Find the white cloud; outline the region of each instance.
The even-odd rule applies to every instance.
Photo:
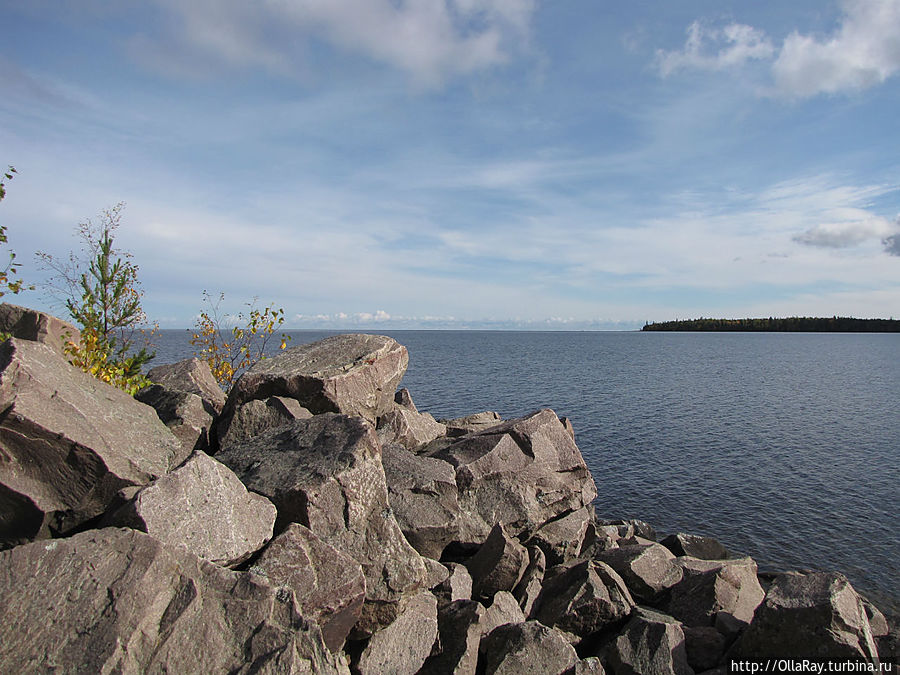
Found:
[[[788,36],[773,66],[775,81],[780,91],[793,96],[810,96],[821,93],[836,93],[849,90],[860,90],[882,83],[900,70],[900,0],[846,0],[843,4],[845,13],[840,28],[831,38],[822,40],[795,32]]]
[[[769,59],[776,50],[763,32],[746,25],[732,23],[720,29],[706,27],[696,20],[687,30],[688,36],[683,50],[667,52],[662,50],[657,51],[658,66],[661,74],[665,77],[680,69],[691,68],[710,70],[719,70],[742,65],[751,59]]]
[[[837,249],[851,248],[871,239],[883,239],[893,232],[895,228],[887,219],[862,212],[860,219],[851,219],[844,221],[818,224],[793,237],[795,242],[808,246]]]
[[[506,63],[514,50],[527,39],[529,25],[537,0],[318,0],[272,0],[250,4],[236,0],[156,0],[172,17],[180,40],[200,58],[213,56],[232,64],[259,65],[277,70],[313,69],[303,51],[308,40],[322,40],[337,48],[362,55],[406,72],[419,84],[435,85],[451,75],[471,73]],[[146,37],[140,37],[132,46],[146,58],[151,46]]]
[[[665,77],[681,69],[721,70],[744,65],[754,59],[769,62],[775,93],[789,97],[807,97],[825,93],[831,94],[865,89],[882,83],[900,71],[900,0],[844,0],[841,4],[843,11],[838,27],[832,35],[823,37],[792,32],[777,50],[763,31],[742,24],[730,24],[722,28],[709,28],[696,21],[688,28],[688,36],[683,49],[676,51],[657,51],[657,63],[661,75]]]

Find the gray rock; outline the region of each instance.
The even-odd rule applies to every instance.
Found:
[[[523,623],[503,625],[495,629],[482,640],[480,651],[485,663],[485,675],[519,675],[523,673],[539,673],[543,675],[563,675],[575,667],[579,660],[576,651],[561,633],[534,620]]]
[[[636,519],[609,519],[597,521],[599,526],[613,526],[619,538],[629,538],[637,536],[652,542],[657,540],[657,536],[655,530],[650,524],[644,521]]]
[[[110,517],[107,524],[138,529],[171,546],[182,546],[195,555],[221,565],[231,567],[245,561],[271,538],[277,510],[270,501],[261,495],[249,492],[229,468],[202,452],[197,452],[180,467],[137,492],[133,498]]]
[[[438,599],[439,607],[444,607],[458,600],[471,600],[472,596],[472,578],[465,566],[461,564],[451,562],[446,564],[449,574],[447,579],[434,589],[434,593]]]
[[[481,620],[481,625],[482,635],[486,635],[499,626],[512,623],[521,623],[527,620],[516,600],[509,592],[503,591],[495,593],[490,603],[487,607]]]
[[[356,667],[360,675],[381,675],[387,673],[395,673],[399,675],[412,675],[419,671],[431,652],[438,633],[437,600],[427,589],[406,597],[401,601],[396,619],[389,625],[374,634],[362,652]]]
[[[383,415],[378,418],[377,427],[379,438],[383,445],[396,443],[412,451],[417,450],[434,440],[445,435],[446,427],[434,420],[433,416],[427,413],[420,413],[413,409],[394,403],[392,408]]]
[[[595,558],[608,564],[622,577],[633,596],[640,601],[651,603],[664,591],[672,587],[682,579],[682,569],[675,561],[675,557],[667,548],[655,543],[649,543],[617,547],[597,554]]]
[[[473,432],[482,431],[502,423],[502,418],[498,413],[491,411],[487,411],[458,418],[437,420],[446,427],[447,435],[451,437],[457,437],[466,435]]]
[[[407,349],[388,336],[358,335],[335,335],[318,342],[287,349],[275,357],[257,362],[234,384],[226,403],[227,412],[250,400],[264,399],[277,395],[295,399],[314,414],[334,412],[361,416],[373,423],[392,407],[395,391],[405,372],[408,364]]]
[[[440,586],[449,580],[450,576],[450,572],[447,566],[433,559],[423,556],[422,559],[426,569],[426,575],[425,588],[432,590]]]
[[[388,444],[382,447],[382,462],[389,493],[389,501],[402,531],[409,542],[421,555],[439,560],[445,547],[458,538],[460,509],[458,501],[454,467],[443,460],[416,455],[405,447]]]
[[[362,569],[358,562],[326,543],[307,528],[293,522],[267,546],[250,571],[263,576],[273,585],[290,588],[294,594],[299,610],[303,616],[314,621],[320,626],[325,644],[333,652],[338,652],[360,616],[365,597],[365,580]]]
[[[719,561],[708,561],[682,556],[674,561],[682,569],[682,579],[670,588],[670,598],[666,606],[667,612],[686,625],[693,626],[727,625],[733,619],[740,624],[749,624],[765,594],[758,580],[756,563],[750,558]]]
[[[422,675],[475,675],[478,658],[478,651],[483,632],[481,623],[485,612],[484,608],[479,602],[468,600],[457,600],[439,609],[438,613],[439,649],[435,650],[425,663],[421,671]]]
[[[270,498],[278,509],[277,532],[291,522],[300,522],[325,541],[361,563],[366,579],[367,602],[357,629],[365,635],[391,622],[395,616],[396,604],[404,594],[422,587],[426,579],[426,569],[421,557],[406,541],[389,506],[379,444],[373,427],[362,418],[327,413],[255,436],[218,454],[217,458],[232,469],[248,488]]]
[[[197,358],[193,357],[175,363],[158,366],[148,370],[147,377],[154,383],[160,385],[170,390],[191,393],[200,396],[210,413],[214,415],[220,413],[225,403],[225,395],[213,376],[208,363]]]
[[[575,433],[573,425],[571,420],[567,417],[561,417],[560,420],[564,427],[575,441]]]
[[[224,450],[235,444],[269,430],[276,429],[285,426],[298,419],[308,419],[313,415],[295,400],[279,396],[273,396],[263,400],[251,400],[238,407],[230,414],[220,417],[216,426],[216,433],[219,451]]]
[[[394,400],[395,403],[414,412],[418,412],[417,408],[414,403],[411,394],[408,389],[402,388],[395,393]]]
[[[839,573],[814,572],[806,574],[790,573],[778,576],[770,587],[752,622],[741,638],[737,648],[736,657],[773,658],[864,659],[871,662],[877,659],[877,650],[863,602],[846,578]]]
[[[546,569],[546,559],[542,550],[536,546],[530,546],[528,550],[529,556],[529,562],[521,579],[512,592],[526,618],[532,618],[532,613],[541,591]]]
[[[697,627],[683,627],[685,639],[685,646],[688,663],[694,671],[699,673],[716,668],[724,656],[727,645],[726,637],[715,628],[708,626],[699,626]]]
[[[0,308],[0,333],[8,333],[12,337],[44,344],[66,359],[65,352],[65,343],[72,342],[77,344],[80,340],[80,332],[74,325],[48,314],[9,303],[1,303]]]
[[[599,658],[595,657],[588,657],[576,663],[573,675],[605,675],[605,671]]]
[[[122,391],[96,379],[65,362],[60,355],[44,344],[12,338],[0,345],[0,410],[4,411],[0,425],[0,542],[17,543],[48,534],[62,534],[103,513],[121,488],[131,485],[145,485],[170,469],[181,446],[152,409]]]
[[[528,543],[536,545],[541,548],[545,555],[548,565],[553,566],[571,561],[580,556],[586,535],[593,519],[593,507],[586,506],[546,523],[533,534]]]
[[[595,560],[589,560],[551,568],[546,574],[542,592],[538,600],[535,617],[544,624],[583,637],[623,620],[631,614],[635,605],[625,583],[617,573],[605,563]]]
[[[615,675],[657,674],[662,675],[695,675],[688,663],[685,647],[685,639],[681,624],[671,617],[641,608],[629,622],[608,651],[607,660],[609,672]]]
[[[719,542],[711,537],[681,533],[677,533],[664,538],[660,543],[668,548],[675,556],[689,556],[695,558],[707,560],[723,560],[729,557],[727,549]]]
[[[234,572],[201,560],[181,548],[168,548],[148,535],[132,529],[89,530],[67,539],[31,543],[0,553],[0,601],[4,619],[0,624],[0,671],[10,673],[36,672],[147,673],[347,673],[338,660],[327,651],[317,625],[302,620],[291,598],[252,574]]]
[[[474,556],[467,561],[466,566],[473,579],[473,598],[489,598],[499,591],[512,591],[521,579],[529,562],[529,555],[527,549],[514,539],[510,538],[503,529],[502,525],[497,524]]]
[[[189,457],[194,450],[208,451],[210,447],[210,431],[213,421],[213,416],[201,397],[193,393],[173,390],[154,384],[139,391],[134,398],[154,408],[159,418],[170,430],[180,443],[181,448],[175,459],[175,464],[178,465]]]
[[[568,512],[577,510],[589,504],[596,495],[596,488],[579,450],[552,410],[543,410],[522,418],[506,422],[487,430],[470,434],[430,454],[455,466],[461,516],[459,520],[460,540],[469,543],[481,543],[496,523],[502,524],[510,536],[527,536],[546,522]]]

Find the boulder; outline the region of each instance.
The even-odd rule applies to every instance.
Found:
[[[442,585],[444,582],[449,580],[450,573],[448,567],[437,561],[427,557],[423,556],[422,560],[425,565],[426,573],[425,588],[432,590]]]
[[[513,590],[513,595],[516,599],[526,618],[531,618],[534,607],[541,591],[547,565],[545,556],[542,550],[536,546],[530,546],[528,550],[529,556],[529,562],[521,579]]]
[[[437,420],[444,425],[448,436],[453,437],[460,437],[475,432],[484,430],[500,424],[503,420],[498,413],[491,411],[487,411],[458,418]]]
[[[286,349],[275,357],[257,362],[241,376],[231,389],[226,405],[227,412],[250,400],[281,396],[297,399],[300,404],[315,414],[330,412],[361,416],[373,423],[382,415],[391,409],[396,389],[406,370],[408,363],[407,349],[387,336],[354,334],[333,336],[315,343]]]
[[[725,636],[712,626],[705,626],[691,627],[683,627],[685,639],[685,646],[688,663],[694,671],[699,673],[716,668],[724,656],[728,642]]]
[[[449,572],[448,578],[434,589],[434,593],[438,599],[439,609],[459,600],[471,600],[472,596],[472,578],[465,566],[458,563],[448,562],[446,566]]]
[[[605,563],[594,559],[551,568],[546,574],[543,589],[537,603],[535,617],[544,624],[583,637],[622,621],[630,615],[636,605],[621,577]]]
[[[485,664],[484,675],[519,675],[523,673],[539,673],[543,675],[563,675],[575,667],[579,660],[576,651],[561,633],[534,620],[522,623],[502,625],[494,630],[482,640],[480,651]]]
[[[169,390],[191,393],[200,396],[210,414],[215,415],[220,413],[225,403],[225,395],[212,373],[208,363],[197,358],[193,357],[173,363],[157,366],[148,371],[147,376],[150,381]]]
[[[738,627],[749,624],[765,595],[757,577],[757,565],[750,557],[731,560],[709,561],[682,556],[674,561],[682,571],[682,579],[671,587],[669,600],[666,606],[668,613],[688,626],[704,626],[715,625],[723,632],[734,632],[730,627],[736,623]]]
[[[148,535],[134,530],[110,528],[83,532],[68,539],[38,542],[0,552],[0,601],[4,619],[0,624],[0,671],[11,673],[38,672],[147,673],[279,673],[286,672],[347,673],[339,660],[328,652],[317,626],[302,619],[290,594],[285,594],[252,574],[233,572],[200,559],[181,548],[168,548]]]
[[[435,649],[425,663],[421,671],[422,675],[475,675],[478,658],[478,650],[483,632],[481,624],[485,610],[479,602],[468,600],[457,600],[438,610],[438,624],[439,638]]]
[[[515,598],[509,593],[505,591],[496,592],[491,600],[490,605],[486,606],[484,614],[481,620],[481,627],[482,635],[486,635],[497,627],[503,625],[513,623],[521,623],[526,621],[526,617],[519,606]]]
[[[298,419],[308,419],[313,415],[295,400],[279,396],[273,396],[263,400],[251,400],[240,406],[231,414],[220,417],[216,426],[216,435],[219,450],[223,450],[234,444],[269,430],[284,426]]]
[[[772,583],[752,622],[740,639],[735,658],[748,657],[756,658],[859,659],[875,661],[878,655],[863,601],[843,574],[826,572],[782,574]]]
[[[529,555],[527,549],[514,539],[510,538],[504,531],[502,525],[498,524],[491,531],[489,535],[477,552],[466,564],[473,581],[473,598],[489,598],[499,591],[512,591],[521,579],[529,562]]]
[[[675,561],[675,556],[664,546],[654,543],[633,545],[622,546],[597,553],[595,557],[609,565],[622,577],[634,598],[640,601],[651,603],[657,599],[662,592],[670,588],[682,579],[682,569]]]
[[[193,393],[168,389],[161,385],[154,384],[144,388],[135,395],[136,399],[154,408],[159,418],[170,430],[180,443],[181,449],[175,459],[175,464],[180,464],[195,450],[209,451],[210,447],[210,432],[213,421],[213,415],[201,397]]]
[[[689,556],[695,558],[707,560],[723,560],[729,557],[727,549],[719,542],[711,537],[681,533],[677,533],[664,538],[660,543],[667,548],[676,556]]]
[[[0,424],[0,544],[13,544],[49,534],[60,535],[103,513],[121,488],[133,485],[144,486],[171,469],[181,445],[150,408],[123,392],[68,364],[56,351],[40,343],[13,338],[0,345],[0,410],[4,410]]]
[[[374,633],[362,652],[356,666],[356,671],[362,675],[381,675],[385,673],[395,673],[399,675],[412,675],[418,672],[431,652],[438,634],[437,602],[434,596],[426,589],[402,599],[396,619],[389,625]]]
[[[382,461],[389,494],[389,501],[402,531],[409,542],[420,554],[438,560],[447,545],[458,538],[459,527],[458,522],[460,513],[454,467],[443,460],[416,455],[408,449],[397,445],[387,444],[382,447]]]
[[[383,445],[396,443],[412,451],[418,450],[432,441],[445,435],[446,429],[443,425],[435,421],[432,415],[425,413],[420,413],[413,409],[394,403],[390,410],[378,418],[377,427],[378,435]]]
[[[533,534],[528,543],[537,545],[543,550],[548,565],[553,566],[567,562],[579,557],[586,536],[593,519],[593,508],[589,505],[547,522],[543,525]]]
[[[637,536],[650,541],[656,541],[657,537],[655,530],[652,525],[644,521],[636,519],[607,519],[598,521],[598,525],[602,527],[609,527],[613,528],[618,537],[626,539]],[[606,531],[613,535],[613,529]]]
[[[366,580],[367,605],[357,628],[365,635],[393,621],[397,603],[404,594],[418,589],[425,583],[426,569],[421,557],[406,541],[389,505],[379,443],[373,427],[362,418],[326,413],[257,435],[218,453],[217,458],[232,469],[248,488],[268,497],[278,509],[277,532],[293,521],[304,525],[325,541],[361,564]]]
[[[137,492],[131,500],[109,517],[107,525],[131,527],[145,532],[167,545],[182,546],[195,555],[221,565],[230,567],[240,564],[261,548],[271,538],[277,510],[270,501],[261,495],[249,492],[229,468],[202,452],[197,452],[180,467]]]
[[[490,429],[465,436],[445,447],[440,447],[429,455],[448,462],[455,467],[461,516],[459,522],[461,542],[481,543],[495,524],[502,524],[509,535],[527,537],[546,522],[590,504],[596,494],[596,488],[579,450],[553,411],[545,409],[522,418],[505,422]]]
[[[640,608],[611,646],[607,653],[607,671],[614,675],[629,675],[648,673],[663,675],[694,675],[694,670],[688,665],[684,634],[681,624],[671,617],[660,613]]]
[[[414,412],[418,412],[417,408],[414,403],[411,394],[408,389],[402,388],[395,393],[394,400],[395,403]]]
[[[307,528],[292,522],[282,533],[273,538],[249,571],[267,579],[272,585],[289,588],[293,593],[300,612],[304,617],[314,621],[320,626],[325,644],[333,652],[339,652],[350,631],[359,619],[365,597],[365,578],[358,562],[326,543]]]
[[[74,325],[46,313],[8,303],[1,303],[0,308],[0,333],[16,338],[45,344],[66,359],[65,346],[69,341],[77,344],[80,340],[80,332]]]

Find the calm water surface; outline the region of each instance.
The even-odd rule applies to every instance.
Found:
[[[898,582],[900,575],[900,335],[875,334],[558,332],[386,331],[410,350],[410,365],[402,386],[409,388],[418,408],[441,418],[493,409],[508,419],[546,406],[573,420],[578,444],[598,486],[597,512],[604,517],[643,518],[662,534],[678,531],[713,535],[731,549],[752,555],[763,569],[807,568],[844,571],[856,587],[892,611],[900,609]],[[164,331],[157,343],[157,365],[192,355],[187,331]],[[334,332],[294,331],[292,345],[320,339]]]

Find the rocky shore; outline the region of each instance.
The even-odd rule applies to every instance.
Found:
[[[660,538],[644,521],[599,521],[592,504],[603,499],[576,445],[573,424],[546,409],[509,421],[487,411],[448,421],[417,410],[410,392],[398,388],[408,365],[407,349],[388,336],[344,335],[290,349],[249,369],[225,397],[205,363],[192,359],[150,370],[152,385],[133,398],[70,366],[60,353],[60,339],[75,329],[48,315],[5,304],[0,307],[0,331],[13,334],[0,347],[0,672],[195,673],[542,673],[726,673],[735,659],[896,660],[899,631],[838,572],[760,573],[751,557],[733,557],[714,539],[682,533]]]

